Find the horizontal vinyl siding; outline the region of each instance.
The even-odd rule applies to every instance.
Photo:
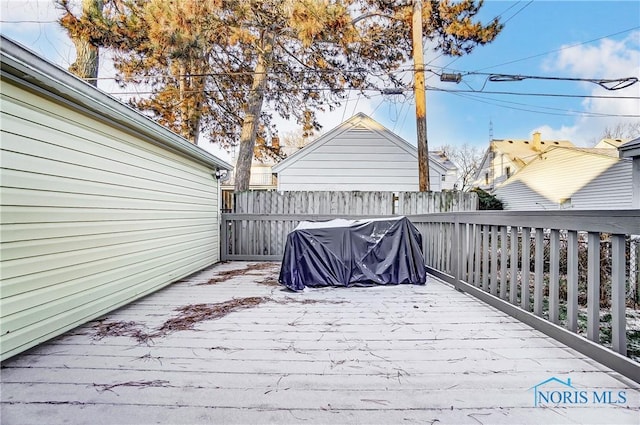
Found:
[[[366,129],[351,129],[337,136],[311,152],[280,172],[278,176],[279,190],[288,191],[337,190],[384,191],[412,191],[418,189],[418,179],[417,160],[413,155],[390,141],[377,132]]]
[[[614,165],[584,187],[572,195],[572,207],[576,209],[629,209],[633,208],[632,201],[633,192],[632,179],[632,161],[629,159],[621,159]],[[639,187],[634,190],[640,190]]]
[[[2,83],[1,234],[0,257],[2,261],[0,317],[2,360],[158,289],[219,260],[217,183],[209,167],[150,143],[7,83]]]
[[[630,168],[626,169],[617,158],[615,158],[563,149],[557,149],[543,154],[541,158],[525,167],[506,184],[498,188],[494,194],[505,203],[505,209],[516,210],[560,209],[562,200],[570,198],[572,203],[561,208],[585,209],[628,208],[632,205],[625,201],[631,197],[631,177]]]

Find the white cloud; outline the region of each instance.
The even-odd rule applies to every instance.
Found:
[[[552,74],[575,78],[594,78],[611,79],[633,77],[640,78],[640,31],[635,31],[622,40],[603,39],[595,45],[564,46],[560,52],[544,64],[544,70]],[[542,126],[544,137],[568,139],[579,145],[584,145],[598,138],[606,127],[614,127],[618,124],[640,120],[640,99],[622,99],[623,96],[637,97],[640,90],[638,83],[621,90],[609,91],[595,84],[585,82],[580,84],[591,96],[607,96],[607,98],[587,98],[582,101],[581,108],[586,114],[577,118],[573,125],[554,128]]]

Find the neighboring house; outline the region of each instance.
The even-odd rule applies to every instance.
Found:
[[[255,154],[261,146],[275,154],[280,154],[280,148],[279,139],[274,137],[269,145],[265,147],[264,141],[258,140],[251,166],[250,173],[249,190],[254,191],[273,191],[277,189],[276,178],[272,171],[272,167],[276,163],[272,155],[261,154],[257,159]],[[234,169],[221,178],[222,197],[222,207],[223,211],[228,212],[233,211],[234,205],[235,179],[235,169]]]
[[[631,185],[634,189],[632,192],[632,196],[631,207],[635,209],[640,209],[640,137],[623,144],[619,148],[620,158],[630,159],[632,162],[632,181]]]
[[[633,187],[632,182],[632,159],[619,159],[617,149],[574,148],[554,146],[539,154],[516,174],[494,190],[495,196],[504,203],[506,210],[606,209],[627,209],[632,208]]]
[[[430,161],[436,161],[446,170],[445,173],[440,176],[441,184],[441,190],[455,190],[460,189],[458,186],[459,175],[457,166],[451,161],[443,151],[429,151],[429,157]],[[430,181],[431,185],[433,186],[434,182]]]
[[[250,180],[249,185],[249,190],[254,191],[272,191],[277,190],[276,179],[272,171],[272,164],[264,164],[254,159],[251,168]],[[234,205],[235,179],[235,172],[232,170],[221,178],[222,199],[221,203],[223,212],[229,212],[233,211]]]
[[[250,190],[277,190],[276,179],[273,174],[272,170],[273,164],[267,164],[254,161],[251,167],[251,171],[249,187]],[[235,183],[235,174],[233,170],[221,179],[221,186],[223,191],[233,191]]]
[[[594,148],[605,149],[617,149],[626,142],[629,140],[627,139],[618,139],[604,138],[599,141],[594,147]]]
[[[418,157],[417,148],[366,115],[359,113],[309,144],[273,167],[273,171],[277,176],[278,191],[418,191]],[[440,154],[429,153],[430,191],[452,190],[457,179],[457,170],[454,165]]]
[[[532,140],[514,139],[495,139],[491,141],[478,170],[476,174],[473,186],[492,193],[494,189],[537,157],[540,153],[553,146],[570,147],[574,146],[570,141],[562,140],[542,140],[540,132],[534,132]]]
[[[2,249],[0,294],[1,356],[3,360],[128,303],[219,261],[219,186],[216,175],[231,166],[154,122],[143,115],[3,36],[0,44],[1,80],[0,109],[1,127],[0,188]]]

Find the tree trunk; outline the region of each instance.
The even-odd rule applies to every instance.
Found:
[[[259,56],[254,72],[252,85],[241,133],[239,149],[235,170],[235,191],[247,191],[249,187],[251,168],[260,115],[264,99],[264,91],[267,83],[266,66],[267,60],[265,56],[266,53],[262,52]]]
[[[179,81],[180,121],[181,125],[180,129],[181,135],[193,144],[197,144],[201,125],[201,110],[203,103],[200,93],[205,91],[201,76],[196,77],[190,74],[201,74],[202,71],[195,69],[181,61],[179,67]]]
[[[76,61],[69,67],[69,71],[75,75],[85,80],[89,83],[97,87],[97,82],[99,62],[99,48],[91,44],[88,39],[83,38],[72,39],[76,49]],[[103,0],[82,0],[82,6],[83,14],[87,16],[102,12],[103,4]]]

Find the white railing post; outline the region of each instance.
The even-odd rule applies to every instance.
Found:
[[[511,230],[510,234],[511,240],[510,239],[511,255],[510,280],[509,299],[511,304],[517,305],[518,289],[518,257],[519,252],[518,245],[519,240],[518,233],[518,226],[511,226]]]
[[[567,329],[573,332],[577,332],[578,324],[578,251],[578,231],[568,231],[567,250]]]
[[[522,268],[521,273],[522,277],[521,284],[521,308],[526,311],[530,311],[530,260],[531,238],[531,227],[523,227],[522,230],[523,235],[522,242]]]
[[[617,352],[626,356],[626,305],[625,300],[626,296],[625,279],[625,260],[626,256],[625,249],[625,235],[612,235],[612,248],[611,252],[612,258],[612,265],[611,288],[612,293],[611,298],[612,304],[611,308],[612,322],[612,348]]]
[[[549,302],[549,319],[552,323],[559,324],[559,319],[559,259],[560,255],[559,232],[558,230],[552,229],[550,233],[550,238],[549,283],[549,294],[548,298]]]
[[[482,288],[484,291],[488,291],[489,277],[489,235],[490,231],[489,230],[490,226],[486,225],[482,225]]]
[[[490,293],[495,296],[498,294],[497,289],[498,281],[497,283],[498,272],[497,274],[498,262],[498,249],[497,226],[494,225],[490,226],[491,231],[490,232],[491,238],[490,242],[491,246],[490,253],[491,258],[490,281]]]
[[[534,313],[538,316],[542,317],[543,313],[543,294],[544,278],[543,274],[544,270],[544,234],[542,228],[535,228],[535,253],[534,276]]]
[[[507,237],[508,231],[507,226],[501,226],[500,233],[501,248],[500,265],[500,270],[499,293],[501,299],[506,299],[507,295],[507,276],[508,242]]]
[[[587,284],[587,339],[598,343],[600,338],[599,334],[600,322],[599,316],[600,306],[600,234],[597,232],[588,232],[588,261]]]

